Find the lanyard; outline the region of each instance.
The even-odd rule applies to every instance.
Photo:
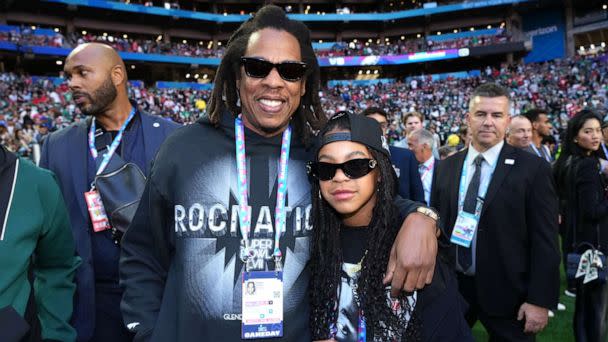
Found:
[[[366,334],[366,324],[364,315],[362,310],[359,310],[358,324],[357,331],[357,342],[365,342],[367,341]]]
[[[549,162],[550,162],[550,158],[548,156],[549,155],[546,150],[542,150],[546,153],[547,153],[547,156],[544,156],[543,155],[540,151],[535,145],[536,144],[532,143],[531,146],[537,155],[542,158]],[[543,147],[541,144],[541,149],[543,149]]]
[[[490,180],[498,162],[497,160],[496,163],[492,167],[489,174],[480,185],[480,192],[477,202],[475,212],[475,216],[479,219],[484,200],[488,189]],[[465,197],[466,195],[465,182],[466,182],[469,163],[468,162],[468,154],[464,161],[461,176],[459,188],[458,209],[459,213],[463,211]],[[482,167],[482,165],[479,166]]]
[[[237,181],[239,208],[239,221],[242,238],[245,243],[245,248],[248,248],[248,239],[251,226],[251,211],[248,205],[248,184],[246,163],[244,127],[239,115],[235,120],[236,155],[237,165]],[[290,150],[291,132],[291,128],[289,125],[283,133],[282,140],[278,178],[278,184],[275,214],[275,239],[273,255],[275,259],[275,265],[278,270],[282,269],[281,259],[282,255],[280,248],[280,239],[281,233],[285,230],[286,214],[285,202],[286,198],[287,186],[288,163]]]
[[[117,149],[121,142],[123,134],[127,126],[134,116],[135,114],[135,108],[133,107],[127,119],[123,124],[118,132],[118,133],[109,147],[107,152],[103,156],[102,161],[96,173],[97,176],[102,173],[108,165],[111,158]],[[95,133],[96,127],[95,118],[93,118],[90,129],[88,138],[89,148],[93,159],[97,159],[98,155],[97,150],[95,146]]]
[[[424,182],[424,180],[428,175],[433,168],[435,162],[434,158],[432,162],[428,167],[425,167],[425,171],[421,176],[421,181]]]

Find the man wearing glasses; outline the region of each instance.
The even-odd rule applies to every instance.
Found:
[[[179,130],[166,141],[159,151],[133,222],[122,242],[121,283],[125,290],[121,306],[126,325],[136,336],[135,341],[229,341],[272,337],[280,341],[309,341],[308,280],[309,239],[313,231],[310,220],[311,200],[305,165],[310,158],[312,131],[320,128],[325,120],[318,96],[319,69],[305,24],[288,19],[281,8],[267,5],[233,33],[216,76],[207,118]],[[433,213],[404,200],[403,215],[415,210],[422,212],[408,215],[393,250],[394,262],[388,264],[386,283],[391,283],[396,295],[403,289],[421,288],[432,279],[437,246]],[[248,292],[246,284],[252,281],[257,285],[255,293]]]

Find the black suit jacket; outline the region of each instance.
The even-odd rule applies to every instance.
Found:
[[[77,254],[81,257],[83,261],[76,274],[75,279],[77,286],[72,322],[78,334],[78,341],[88,341],[93,334],[95,326],[95,283],[92,257],[91,236],[89,225],[89,216],[83,193],[91,189],[87,182],[88,144],[87,145],[88,120],[83,120],[48,136],[42,148],[40,166],[53,171],[56,175],[69,212],[71,226],[75,241]],[[146,163],[146,169],[142,171],[147,175],[150,169],[151,163],[164,139],[174,130],[179,127],[176,123],[139,111],[144,144],[136,147],[135,153],[140,153],[144,155]]]
[[[438,169],[442,161],[439,159],[435,159],[435,162],[433,166],[433,173],[431,185],[431,192],[429,200],[430,201],[429,205],[433,203],[433,188],[437,181]]]
[[[419,202],[424,202],[424,192],[418,169],[418,163],[413,153],[407,149],[394,146],[390,146],[389,148],[391,156],[391,161],[394,167],[399,170],[398,177],[398,194],[404,198]]]
[[[500,153],[488,190],[478,226],[476,258],[476,274],[475,278],[478,300],[481,310],[487,314],[504,317],[515,317],[521,304],[525,302],[546,308],[552,308],[556,306],[559,294],[559,271],[560,257],[557,240],[558,226],[558,201],[549,164],[539,158],[524,151],[505,144]],[[448,259],[454,264],[456,248],[449,240],[456,220],[458,208],[458,194],[461,171],[468,150],[464,150],[443,161],[436,171],[436,176],[432,191],[432,206],[438,209],[441,217],[442,245],[447,249]],[[510,164],[504,163],[508,159]]]

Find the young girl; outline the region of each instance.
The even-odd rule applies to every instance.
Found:
[[[312,218],[315,229],[311,254],[311,329],[314,340],[366,341],[472,341],[470,330],[464,319],[464,303],[457,290],[453,273],[438,259],[432,284],[420,290],[391,299],[390,288],[383,284],[384,271],[388,261],[390,249],[399,229],[401,217],[393,205],[396,177],[390,162],[388,147],[383,142],[380,127],[374,120],[360,115],[342,113],[333,117],[320,133],[319,149],[315,161],[309,163],[308,170],[312,183]]]

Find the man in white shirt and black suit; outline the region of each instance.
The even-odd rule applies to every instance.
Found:
[[[491,341],[533,341],[536,333],[544,329],[548,320],[548,310],[556,307],[559,293],[559,271],[560,255],[557,242],[558,224],[558,203],[549,163],[522,150],[504,143],[505,132],[510,120],[510,95],[508,90],[495,84],[484,84],[475,89],[470,100],[466,121],[472,136],[470,147],[444,160],[437,170],[431,197],[431,205],[440,211],[444,246],[449,246],[448,258],[454,262],[459,280],[459,289],[470,305],[466,318],[471,326],[479,319],[488,331]]]
[[[434,137],[432,133],[425,129],[418,129],[411,132],[408,136],[407,144],[409,149],[413,152],[415,157],[419,164],[418,168],[424,192],[424,198],[427,205],[429,205],[431,201],[431,190],[434,179],[436,175],[434,171],[439,164],[439,160],[433,157],[434,141]]]

